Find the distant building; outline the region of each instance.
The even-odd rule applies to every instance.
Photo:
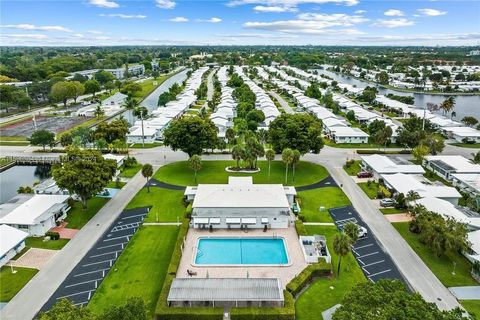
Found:
[[[200,184],[196,186],[187,187],[184,194],[189,201],[193,200],[192,206],[193,210],[192,215],[192,226],[196,228],[212,227],[217,228],[264,228],[265,226],[273,228],[287,228],[290,223],[290,208],[293,203],[296,192],[295,187],[286,187],[280,184],[253,184],[252,177],[229,177],[228,184]]]
[[[480,55],[480,50],[472,50],[466,55],[469,56],[476,56]]]
[[[0,227],[0,267],[4,266],[6,263],[14,257],[25,248],[25,240],[28,236],[28,233],[9,226],[2,224]]]

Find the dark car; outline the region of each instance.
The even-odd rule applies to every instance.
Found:
[[[372,177],[372,173],[367,171],[362,171],[358,173],[357,172],[357,177],[360,178],[368,178]]]

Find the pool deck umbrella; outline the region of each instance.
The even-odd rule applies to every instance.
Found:
[[[236,306],[248,303],[257,303],[259,306],[263,304],[282,306],[284,301],[283,292],[279,278],[175,278],[172,283],[167,299],[169,305],[187,304],[191,306],[200,303],[210,303],[214,306],[218,306],[225,303],[231,303]]]

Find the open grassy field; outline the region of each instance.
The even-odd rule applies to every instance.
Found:
[[[146,218],[144,222],[177,222],[177,215],[181,221],[185,214],[185,207],[183,204],[183,191],[172,190],[156,187],[150,187],[150,193],[148,193],[147,188],[142,188],[126,207],[128,209],[149,206],[153,206]]]
[[[326,236],[328,248],[332,257],[332,263],[334,271],[334,277],[330,279],[319,279],[312,283],[310,287],[298,297],[295,304],[296,310],[296,320],[317,320],[322,319],[321,313],[327,309],[341,302],[343,296],[347,293],[357,284],[366,280],[357,262],[354,258],[352,253],[349,253],[347,257],[342,260],[340,275],[336,274],[339,260],[337,255],[333,251],[333,240],[338,231],[336,227],[332,226],[306,226],[308,234],[318,234]]]
[[[122,170],[119,176],[125,178],[131,178],[137,174],[137,172],[141,170],[142,166],[142,164],[138,163],[137,164],[131,167],[122,169]]]
[[[136,143],[129,146],[130,149],[148,149],[157,147],[162,146],[163,146],[163,143],[155,142],[153,143],[145,143],[143,147],[142,144],[143,143]]]
[[[480,319],[480,300],[461,300],[460,302],[470,315],[475,316],[475,319]]]
[[[69,239],[62,239],[46,241],[43,241],[43,237],[27,237],[25,241],[26,246],[28,247],[46,249],[55,250],[59,250],[63,248],[69,241]]]
[[[124,304],[128,298],[137,296],[143,298],[148,308],[151,315],[152,315],[165,278],[171,255],[176,241],[178,230],[178,226],[143,226],[137,232],[132,239],[125,250],[101,284],[88,305],[88,307],[96,313],[100,313],[108,307]]]
[[[4,266],[0,268],[0,302],[7,302],[11,300],[30,280],[38,271],[37,269],[16,267],[13,269],[18,272],[13,274],[10,267]]]
[[[278,183],[285,184],[285,165],[280,161],[273,161],[271,165],[271,173],[269,179],[268,172],[268,161],[259,161],[258,165],[261,171],[256,173],[234,173],[225,171],[225,167],[237,165],[234,161],[202,161],[202,168],[197,175],[197,183],[227,183],[228,176],[252,176],[254,183]],[[172,184],[186,186],[195,184],[194,179],[194,173],[188,166],[187,161],[183,161],[170,164],[163,167],[155,173],[154,178],[161,181]],[[296,168],[295,180],[294,182],[291,167],[289,171],[287,185],[301,186],[311,184],[322,180],[329,176],[326,169],[321,166],[307,162],[301,161]]]
[[[76,201],[68,213],[65,221],[68,222],[67,228],[80,229],[108,202],[109,198],[99,198],[95,197],[87,200],[87,210],[83,210],[81,202]]]
[[[425,245],[420,242],[417,235],[410,232],[408,228],[409,224],[407,223],[394,223],[392,224],[413,249],[443,284],[448,287],[453,286],[464,286],[479,285],[470,275],[471,265],[466,258],[459,254],[450,253],[439,257],[435,254]],[[455,274],[452,274],[454,267],[453,261],[456,263]]]
[[[356,176],[361,170],[360,163],[361,165],[361,160],[354,160],[353,163],[348,166],[346,165],[343,166],[343,168],[347,173],[348,175],[352,176]]]
[[[301,215],[305,217],[306,221],[311,222],[333,222],[327,209],[351,205],[350,201],[340,188],[336,187],[326,187],[310,190],[297,192],[300,199]],[[325,207],[324,211],[320,212],[319,207]]]

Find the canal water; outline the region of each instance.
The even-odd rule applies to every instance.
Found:
[[[35,182],[40,182],[46,179],[51,175],[50,171],[51,167],[47,165],[29,166],[21,165],[16,165],[0,173],[0,203],[4,203],[12,198],[17,195],[17,189],[21,186],[28,186],[32,187]]]
[[[455,109],[456,115],[453,119],[458,121],[467,116],[473,116],[480,120],[480,95],[455,95],[456,106]],[[399,91],[378,87],[379,93],[385,95],[389,93],[406,96],[413,96],[415,99],[414,106],[423,109],[428,103],[441,104],[447,96],[441,95],[434,95],[426,93],[414,93]],[[359,88],[363,88],[367,86],[373,86],[375,85],[349,76],[339,74],[325,70],[318,69],[318,72],[326,75],[330,77],[334,80],[340,83],[345,83],[353,85]],[[442,111],[437,111],[438,114],[442,114]]]

